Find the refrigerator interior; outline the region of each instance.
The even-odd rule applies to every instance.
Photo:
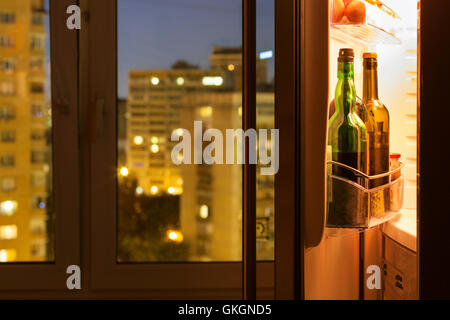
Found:
[[[413,262],[404,268],[412,270],[398,270],[396,261],[392,262],[390,256],[398,256],[397,251],[385,253],[392,244],[384,242],[393,240],[395,245],[405,250],[410,257],[416,257],[417,203],[417,110],[418,4],[418,0],[382,0],[383,4],[396,13],[396,18],[371,5],[375,1],[370,0],[366,2],[368,16],[373,11],[381,28],[388,30],[394,37],[383,38],[383,32],[376,30],[379,34],[372,37],[361,37],[358,27],[346,26],[342,29],[330,23],[329,34],[329,104],[334,98],[334,92],[337,81],[337,57],[340,48],[353,48],[355,52],[355,84],[358,97],[362,97],[363,74],[362,57],[363,52],[376,52],[378,56],[379,97],[388,109],[390,116],[390,153],[401,153],[401,161],[405,166],[402,170],[404,181],[404,200],[402,209],[396,217],[384,224],[365,231],[364,259],[364,285],[367,277],[365,273],[368,266],[374,265],[380,266],[383,275],[383,269],[389,268],[388,274],[383,277],[383,290],[368,290],[365,284],[364,295],[360,295],[360,238],[358,229],[325,229],[321,243],[317,247],[305,249],[305,299],[360,299],[398,299],[415,297],[417,285],[415,258],[411,258]],[[396,271],[393,282],[389,282],[390,268]],[[404,278],[401,284],[394,279],[400,275]],[[330,22],[332,15],[330,7]]]

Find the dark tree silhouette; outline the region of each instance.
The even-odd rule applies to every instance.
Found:
[[[171,229],[179,229],[179,213],[180,197],[171,195],[150,196],[144,195],[137,195],[135,191],[137,186],[136,180],[130,177],[120,179],[118,193],[118,258],[119,262],[143,262],[156,261],[160,262],[179,261],[186,261],[188,258],[188,246],[184,243],[175,243],[167,239],[167,231]]]
[[[200,68],[196,65],[193,65],[188,62],[184,60],[178,60],[172,65],[172,69],[197,69]]]

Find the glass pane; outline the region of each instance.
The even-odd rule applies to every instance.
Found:
[[[242,0],[151,0],[147,1],[129,0],[118,0],[118,7],[118,161],[118,253],[117,258],[119,262],[216,261],[240,261],[242,253],[242,169],[240,164],[205,164],[201,157],[201,149],[207,146],[210,142],[201,142],[195,146],[194,121],[201,121],[197,128],[200,135],[210,129],[217,129],[225,136],[225,129],[238,129],[242,127],[242,96],[241,92],[242,70]],[[186,151],[176,154],[173,160],[171,156],[174,146],[188,137],[182,129],[186,129],[192,138],[188,144],[192,152],[190,157]],[[195,153],[199,153],[202,164],[187,164],[175,165],[175,161],[194,161]]]
[[[50,261],[54,259],[54,220],[52,207],[51,124],[50,81],[49,66],[50,62],[48,36],[49,32],[48,1],[38,0],[18,0],[14,1],[0,0],[0,7],[0,262]]]
[[[257,0],[257,7],[257,69],[256,73],[257,85],[257,94],[256,98],[257,104],[256,117],[257,129],[268,129],[268,138],[272,137],[270,130],[275,128],[274,105],[274,74],[275,70],[274,61],[274,0]],[[260,169],[265,166],[258,165],[257,170],[257,260],[274,260],[274,200],[275,196],[274,181],[275,175],[262,175]],[[268,147],[270,147],[270,140],[268,140]]]

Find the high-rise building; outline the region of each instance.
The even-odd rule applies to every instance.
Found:
[[[181,196],[180,217],[181,230],[189,246],[190,259],[198,261],[225,261],[241,259],[242,227],[242,166],[238,164],[228,165],[184,164],[180,166],[183,179],[186,183]],[[226,145],[225,141],[226,129],[237,129],[242,128],[242,96],[240,92],[230,91],[222,92],[208,92],[186,95],[184,98],[182,114],[182,127],[191,132],[191,140],[194,130],[194,121],[202,121],[202,128],[203,132],[209,129],[218,129],[223,135],[223,145]],[[193,157],[194,147],[191,145],[191,152]],[[203,147],[210,143],[204,142]],[[223,159],[226,153],[223,149]]]
[[[171,156],[171,149],[177,143],[170,140],[171,135],[174,130],[181,128],[181,112],[183,108],[183,97],[188,94],[195,94],[206,91],[222,90],[224,83],[224,77],[222,71],[216,71],[187,68],[165,70],[138,70],[129,72],[129,93],[127,105],[127,162],[129,168],[137,178],[139,190],[147,194],[167,193],[172,194],[181,194],[183,190],[183,182],[181,176],[180,168],[172,163]]]
[[[172,148],[179,142],[169,141],[173,130],[184,128],[193,133],[194,121],[202,121],[204,130],[214,127],[224,133],[226,129],[235,129],[242,128],[242,57],[241,48],[214,47],[210,56],[210,69],[202,70],[183,61],[178,62],[169,70],[134,70],[129,72],[129,91],[126,114],[127,122],[127,168],[132,175],[137,178],[138,184],[136,192],[154,195],[165,193],[181,195],[180,216],[180,228],[185,241],[189,244],[189,256],[191,260],[212,261],[241,260],[242,226],[242,169],[240,165],[174,165],[171,159]],[[261,259],[273,259],[273,176],[258,177],[258,195],[257,211],[260,234],[258,240],[258,254]],[[259,129],[274,128],[274,103],[273,92],[268,91],[267,74],[267,60],[257,60],[258,109],[257,124]]]
[[[190,165],[182,164],[181,169],[183,181],[187,181],[183,189],[181,200],[180,225],[185,239],[190,243],[190,256],[192,260],[215,261],[241,260],[242,230],[242,166],[238,164],[232,165]],[[183,103],[182,118],[182,127],[194,133],[194,121],[202,121],[202,130],[217,129],[222,132],[224,147],[226,143],[226,129],[242,129],[242,96],[240,92],[228,91],[221,92],[207,92],[185,95]],[[267,260],[273,259],[274,217],[274,175],[259,175],[260,165],[257,169],[257,235],[258,259]],[[257,129],[274,129],[274,97],[273,92],[257,92]],[[205,141],[203,148],[210,143]],[[223,150],[224,159],[227,151]]]
[[[0,174],[0,262],[19,261],[39,261],[51,259],[52,246],[47,235],[49,223],[48,218],[49,191],[51,187],[50,149],[51,135],[50,105],[45,96],[46,74],[46,16],[43,0],[0,0]]]

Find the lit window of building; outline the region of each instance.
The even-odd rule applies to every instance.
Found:
[[[0,215],[7,216],[11,216],[15,214],[17,210],[18,205],[16,201],[7,200],[7,201],[0,202]]]
[[[143,144],[144,140],[142,136],[135,136],[133,140],[134,144],[139,145]]]
[[[136,194],[141,195],[144,193],[144,189],[142,187],[138,186],[136,189]]]
[[[16,259],[17,254],[16,250],[12,249],[0,249],[0,262],[8,262],[15,261]]]
[[[15,83],[10,81],[0,83],[0,95],[7,96],[15,95],[16,89]]]
[[[200,218],[205,219],[207,219],[209,216],[209,209],[207,205],[201,205],[200,207],[199,214]]]
[[[221,86],[223,83],[223,78],[220,76],[206,76],[202,78],[202,84],[205,86]]]
[[[176,80],[177,85],[181,86],[183,85],[185,81],[183,77],[178,77]]]
[[[213,112],[213,108],[210,106],[203,106],[205,107],[201,107],[199,112],[201,117],[205,118],[210,117],[211,117]]]
[[[158,153],[159,151],[159,146],[157,144],[153,144],[151,147],[152,154],[153,153]]]
[[[125,177],[128,176],[129,172],[129,171],[126,167],[122,167],[120,170],[120,174]]]
[[[160,82],[159,78],[157,77],[152,77],[151,80],[152,85],[156,85],[155,86],[159,84]]]
[[[159,190],[160,189],[156,186],[152,186],[150,190],[151,193],[153,194],[157,194]]]
[[[182,233],[179,231],[174,230],[170,230],[168,231],[167,232],[167,237],[169,241],[171,241],[179,243],[183,242],[184,238]]]
[[[0,240],[9,240],[16,239],[17,237],[17,233],[18,233],[16,225],[2,225],[4,226],[0,226]]]

